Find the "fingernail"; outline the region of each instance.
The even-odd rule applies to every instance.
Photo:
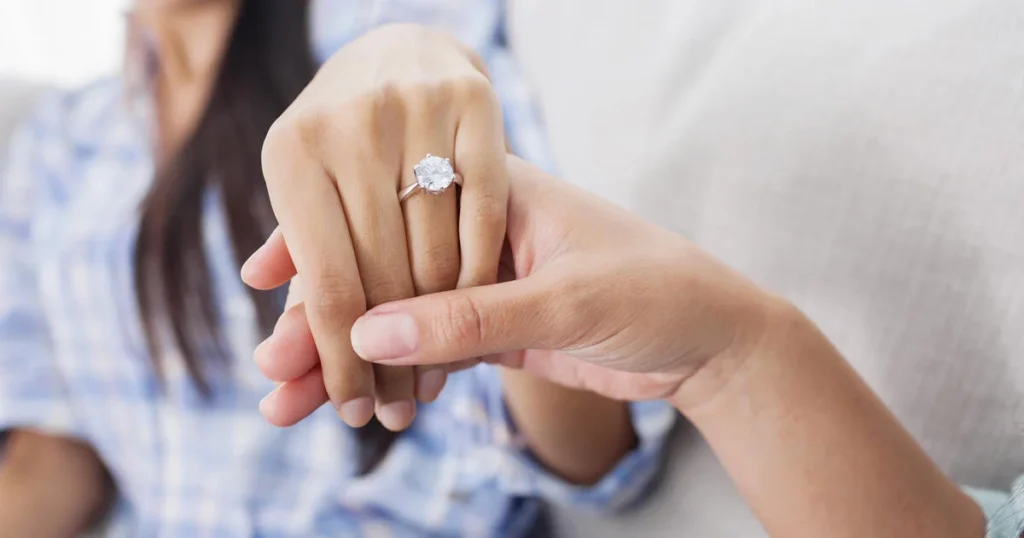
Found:
[[[277,400],[276,395],[278,391],[275,388],[275,390],[266,395],[258,404],[258,408],[261,414],[265,417],[273,414],[277,406]]]
[[[391,402],[380,406],[377,411],[377,415],[380,422],[386,428],[392,431],[399,431],[408,427],[415,417],[416,407],[414,402],[406,400],[402,401]]]
[[[251,278],[252,274],[252,262],[254,258],[258,255],[263,248],[262,245],[258,250],[251,255],[242,265],[240,271],[240,275],[243,282],[248,282]]]
[[[340,418],[348,425],[354,427],[361,427],[368,423],[373,416],[374,412],[374,402],[372,398],[366,397],[362,397],[343,403],[337,408],[337,412]]]
[[[418,347],[418,329],[412,317],[402,313],[390,313],[392,314],[367,315],[357,320],[352,329],[351,340],[353,348],[360,357],[369,361],[387,361],[407,357],[415,353]]]
[[[295,327],[297,323],[292,322],[290,327],[286,323],[286,321],[292,321],[290,316],[286,315],[291,305],[286,305],[285,312],[280,315],[273,328],[271,335],[266,339],[269,340],[288,329]]]
[[[276,229],[259,248],[251,254],[249,258],[242,264],[240,272],[243,282],[246,282],[251,275],[253,260],[257,258],[266,247],[266,246],[278,231]]]
[[[261,366],[265,364],[267,359],[267,355],[270,349],[273,344],[274,334],[271,334],[269,337],[256,346],[253,352],[253,359],[256,364]]]
[[[419,400],[428,403],[434,401],[442,390],[447,378],[445,371],[440,369],[432,369],[421,373],[417,381],[417,393]]]

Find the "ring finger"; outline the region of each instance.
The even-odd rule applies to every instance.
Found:
[[[412,277],[417,296],[456,289],[461,266],[459,240],[456,185],[452,184],[439,194],[432,194],[419,187],[402,202]],[[425,181],[445,181],[445,177],[456,171],[449,158],[454,155],[454,140],[455,120],[452,114],[443,113],[433,116],[420,116],[424,121],[410,121],[401,184],[404,188],[419,182],[418,174]],[[435,367],[417,367],[417,396],[421,401],[428,402],[436,398],[443,388],[447,375],[444,369]]]

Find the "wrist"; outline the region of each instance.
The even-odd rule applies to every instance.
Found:
[[[703,435],[771,536],[977,536],[983,526],[979,510],[946,478],[814,324],[791,304],[780,302],[766,311],[761,337],[715,358],[682,385],[671,401]],[[793,510],[793,506],[816,507],[812,510]]]
[[[767,293],[761,293],[742,314],[736,316],[737,320],[734,339],[729,346],[703,363],[698,369],[686,378],[668,400],[680,413],[687,415],[717,399],[727,392],[742,392],[742,388],[734,387],[762,362],[784,359],[788,349],[820,334],[811,321],[791,302]]]
[[[532,457],[546,469],[573,484],[588,486],[595,484],[618,464],[639,442],[634,430],[628,404],[610,399],[586,390],[569,388],[520,370],[502,367],[501,372],[504,400],[509,419],[517,434],[526,444]]]

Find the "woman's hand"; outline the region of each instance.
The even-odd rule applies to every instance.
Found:
[[[509,207],[508,251],[503,259],[503,284],[428,296],[379,306],[358,321],[352,331],[353,342],[361,357],[384,365],[439,364],[482,356],[574,388],[584,388],[615,399],[642,400],[669,397],[710,359],[756,344],[769,312],[781,303],[679,236],[645,222],[582,191],[552,179],[518,159],[509,158],[509,174],[514,180]],[[308,367],[316,363],[308,331],[298,324],[281,329],[293,345],[289,352],[264,357],[271,366],[285,360]],[[294,396],[284,393],[273,396],[276,413],[301,406]],[[287,251],[278,243],[264,251],[267,258],[287,259]]]
[[[508,233],[516,281],[420,297],[379,306],[357,321],[351,332],[354,346],[363,358],[388,365],[433,364],[494,353],[512,359],[527,371],[567,385],[625,399],[668,398],[698,428],[772,537],[982,536],[984,525],[980,509],[941,473],[814,325],[787,302],[772,296],[682,238],[643,221],[513,159]],[[297,404],[292,395],[280,394],[271,401],[277,413]],[[536,406],[534,399],[524,399],[519,406]],[[569,406],[547,406],[551,413]]]
[[[391,303],[373,309],[356,323],[352,331],[353,346],[364,359],[388,365],[435,364],[477,356],[501,356],[504,363],[571,387],[586,389],[612,398],[632,400],[662,399],[674,396],[685,382],[715,359],[726,356],[746,357],[746,351],[758,345],[768,323],[787,310],[787,305],[677,234],[664,230],[583,191],[549,177],[521,160],[509,158],[509,174],[513,181],[509,212],[505,283]]]
[[[260,290],[278,287],[301,274],[304,303],[290,307],[280,319],[277,331],[257,352],[257,360],[266,376],[284,384],[278,392],[294,393],[300,404],[294,413],[271,419],[282,426],[296,422],[330,398],[344,422],[361,427],[376,413],[383,424],[394,431],[404,428],[414,419],[416,396],[425,401],[436,397],[444,383],[444,370],[403,366],[374,366],[357,358],[348,338],[351,326],[368,308],[418,295],[494,283],[504,236],[508,190],[501,108],[477,57],[444,33],[416,26],[396,25],[377,29],[339,51],[269,131],[263,153],[263,166],[274,211],[281,225],[266,247],[255,253],[243,269],[243,280]],[[414,167],[429,154],[449,158],[463,181],[459,197],[454,186],[438,196],[416,191],[403,202],[398,193],[416,182]],[[301,327],[306,336],[304,352],[317,358],[314,369],[305,361],[264,361],[259,358],[279,355],[294,343],[292,327]],[[286,243],[291,257],[266,255]]]

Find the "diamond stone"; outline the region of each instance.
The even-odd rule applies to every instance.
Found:
[[[435,156],[429,154],[414,167],[414,174],[418,185],[427,192],[433,194],[438,194],[447,190],[455,182],[455,173],[449,159]]]

